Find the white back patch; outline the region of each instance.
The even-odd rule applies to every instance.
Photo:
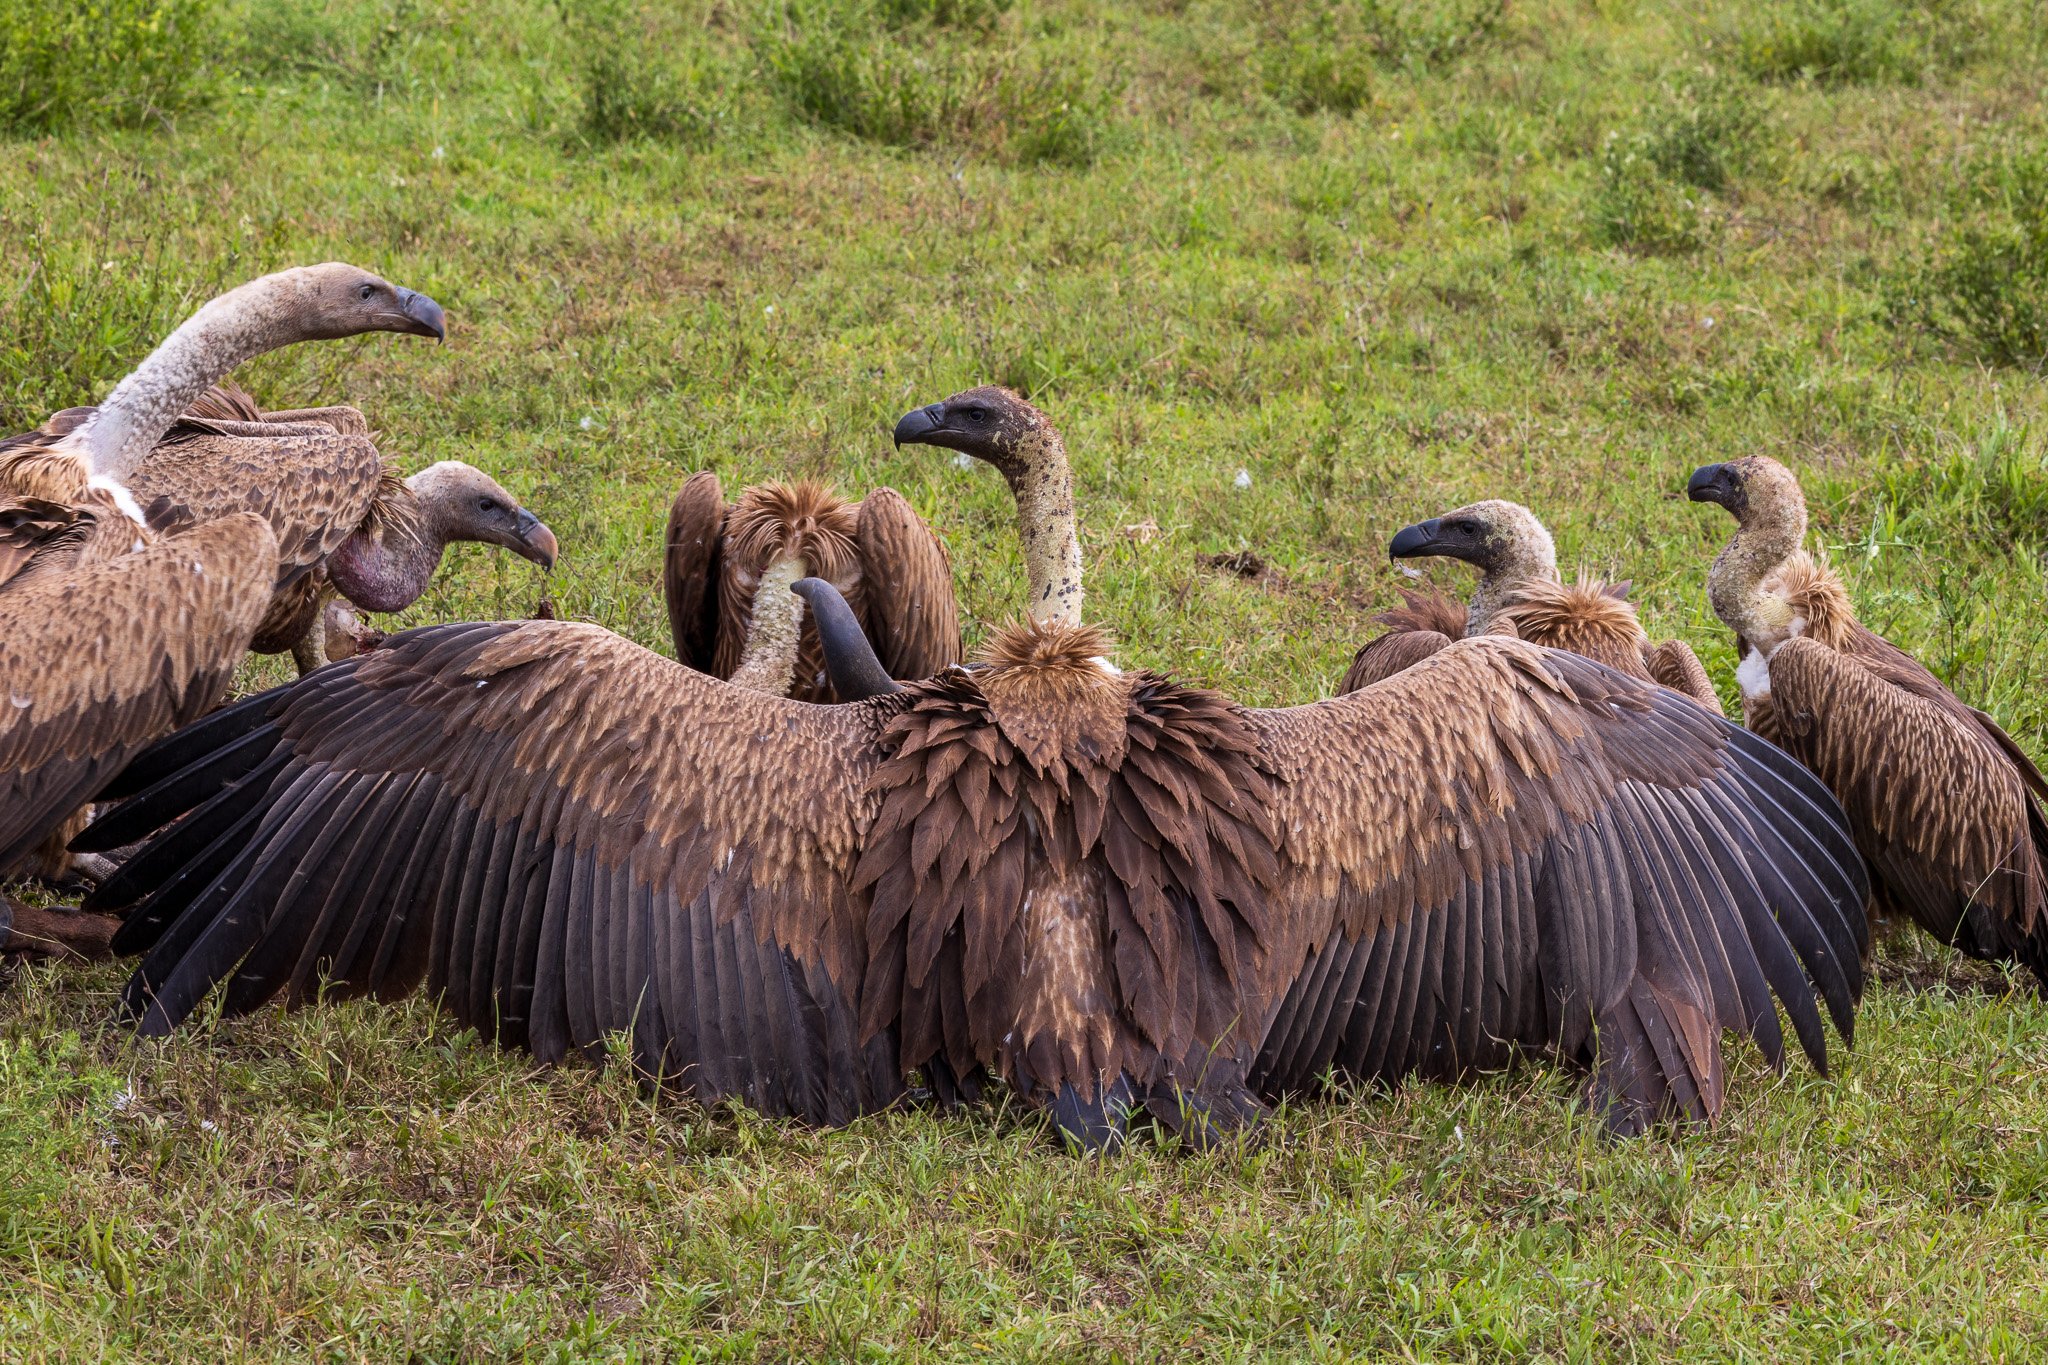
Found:
[[[1760,651],[1752,648],[1739,663],[1736,677],[1743,697],[1752,700],[1758,700],[1769,697],[1771,688],[1768,661]]]
[[[108,493],[120,511],[134,521],[137,525],[146,526],[147,522],[141,508],[125,485],[109,477],[96,475],[90,478],[88,487]]]

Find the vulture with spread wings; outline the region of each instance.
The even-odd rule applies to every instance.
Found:
[[[1784,755],[1680,698],[1582,659],[1511,640],[1463,640],[1387,683],[1311,706],[1269,712],[1106,661],[1103,637],[1079,623],[1078,553],[1042,415],[1006,390],[976,390],[906,417],[898,438],[992,454],[1020,494],[1035,619],[998,634],[978,667],[898,687],[871,658],[834,679],[871,678],[877,694],[829,708],[753,692],[690,670],[594,626],[545,621],[427,627],[205,719],[137,760],[88,843],[156,836],[98,895],[130,911],[118,947],[146,954],[124,997],[146,1033],[172,1030],[219,986],[227,1014],[329,992],[390,998],[423,985],[486,1034],[553,1061],[627,1033],[638,1066],[708,1100],[734,1094],[767,1111],[831,1124],[897,1100],[914,1071],[945,1095],[969,1094],[993,1074],[1087,1147],[1117,1143],[1137,1110],[1197,1142],[1254,1121],[1270,1098],[1337,1074],[1454,1076],[1532,1047],[1586,1068],[1598,1110],[1616,1132],[1717,1114],[1725,1097],[1720,1035],[1733,1028],[1781,1060],[1780,1004],[1816,1067],[1826,1064],[1820,1001],[1846,1038],[1860,986],[1862,872],[1830,796]],[[827,653],[860,646],[838,610],[816,613]]]

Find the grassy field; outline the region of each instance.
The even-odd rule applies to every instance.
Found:
[[[19,0],[0,33],[0,430],[97,396],[198,300],[266,268],[341,256],[436,296],[452,319],[446,348],[381,338],[279,354],[241,376],[271,406],[355,402],[406,466],[458,456],[494,472],[558,529],[565,559],[549,584],[512,557],[465,548],[407,620],[527,614],[540,598],[665,649],[656,560],[665,500],[687,470],[895,485],[947,536],[974,637],[1020,606],[1022,569],[1000,481],[886,439],[901,410],[986,380],[1025,388],[1061,423],[1078,466],[1092,617],[1115,631],[1121,657],[1272,704],[1323,696],[1398,584],[1383,547],[1396,527],[1479,496],[1515,496],[1551,522],[1565,560],[1633,579],[1653,631],[1690,638],[1733,698],[1733,658],[1702,591],[1726,518],[1677,494],[1696,464],[1759,451],[1793,463],[1864,614],[2042,753],[2048,734],[2042,552],[2048,533],[2048,31],[2037,0],[1765,0],[1764,4],[1541,0],[680,0],[673,5],[475,0]],[[104,1026],[118,972],[26,971],[0,1003],[0,1358],[665,1359],[1977,1359],[2038,1357],[2048,1313],[2048,1010],[2027,984],[1904,938],[1884,943],[1857,1042],[1831,1081],[1743,1062],[1717,1130],[1612,1147],[1572,1107],[1572,1078],[1537,1066],[1468,1088],[1353,1094],[1284,1114],[1257,1151],[1069,1160],[1031,1115],[898,1113],[827,1134],[641,1096],[621,1072],[538,1072],[416,1005],[270,1014],[143,1047]],[[1248,550],[1259,572],[1210,567]]]

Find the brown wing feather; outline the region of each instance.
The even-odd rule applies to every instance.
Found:
[[[1690,698],[1717,715],[1725,714],[1719,695],[1702,663],[1688,644],[1681,640],[1673,639],[1644,650],[1644,666],[1649,676],[1660,684]]]
[[[932,676],[963,658],[960,619],[948,553],[937,535],[895,490],[881,486],[870,491],[858,506],[856,540],[860,554],[864,629],[886,670],[898,679],[919,679]]]
[[[727,508],[716,474],[702,470],[686,480],[671,504],[664,540],[663,587],[675,656],[679,661],[704,673],[712,669],[718,630],[716,584],[718,580],[722,537]]]
[[[862,974],[865,909],[848,892],[858,836],[877,804],[866,788],[893,698],[831,709],[743,692],[587,624],[530,622],[452,625],[407,632],[288,688],[219,713],[141,761],[123,783],[131,788],[208,753],[218,778],[141,795],[111,818],[156,822],[203,802],[130,866],[182,864],[231,826],[243,842],[216,895],[178,903],[175,876],[131,913],[122,948],[154,947],[127,996],[150,1032],[171,1029],[218,983],[227,982],[223,1008],[238,1014],[284,992],[294,1004],[312,999],[324,977],[343,995],[395,996],[425,982],[460,1019],[546,1060],[601,1051],[607,1033],[629,1033],[638,1065],[708,1100],[736,1094],[765,1111],[836,1123],[893,1101],[902,1090],[892,1032],[862,1038],[853,1019]]]
[[[2015,956],[2048,981],[2048,841],[2033,793],[2041,790],[2039,775],[2001,730],[1958,700],[1917,661],[1859,625],[1842,652],[1798,636],[1777,647],[1769,661],[1771,689],[1767,713],[1758,718],[1772,739],[1816,772],[1842,801],[1883,898],[1939,938],[1983,958]]]
[[[1392,630],[1370,641],[1357,651],[1337,690],[1339,695],[1350,693],[1392,677],[1430,657],[1450,644],[1452,638],[1433,630]]]
[[[387,470],[374,444],[366,438],[339,434],[243,437],[196,432],[158,445],[129,480],[130,491],[154,520],[165,509],[176,509],[201,523],[244,510],[264,516],[278,538],[281,581],[314,568],[364,523],[381,491]]]
[[[87,799],[144,745],[206,711],[225,691],[270,594],[276,555],[274,539],[261,519],[236,515],[111,560],[83,565],[69,573],[37,580],[0,596],[0,691],[10,703],[0,709],[0,868],[11,864]]]
[[[1572,655],[1494,639],[1462,641],[1379,686],[1308,708],[1251,714],[1281,779],[1275,817],[1287,834],[1288,879],[1273,916],[1294,938],[1273,948],[1275,1012],[1255,1079],[1270,1091],[1307,1087],[1329,1070],[1376,1080],[1502,1066],[1516,1047],[1546,1048],[1591,1070],[1592,1094],[1614,1128],[1630,1132],[1659,1117],[1711,1118],[1721,1105],[1723,1074],[1717,1036],[1726,1027],[1749,1033],[1775,1062],[1782,1046],[1772,995],[1785,1006],[1808,1056],[1824,1065],[1825,1045],[1808,973],[1846,1035],[1860,984],[1862,870],[1826,790],[1782,754],[1684,700]]]

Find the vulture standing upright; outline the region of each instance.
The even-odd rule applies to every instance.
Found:
[[[860,502],[848,503],[820,484],[771,482],[745,488],[734,503],[726,504],[716,475],[704,470],[687,479],[673,501],[666,528],[664,590],[677,660],[755,691],[821,702],[839,700],[824,676],[816,629],[804,622],[804,600],[787,590],[799,579],[811,576],[831,583],[847,601],[893,677],[929,677],[962,658],[959,618],[948,557],[942,542],[893,488],[876,487]]]
[[[1720,504],[1734,516],[1738,529],[1709,574],[1709,597],[1719,618],[1738,633],[1739,679],[1747,724],[1809,766],[1838,796],[1873,876],[1873,909],[1902,913],[1935,937],[1983,960],[2017,960],[2048,985],[2048,832],[2040,802],[2048,787],[2034,763],[1990,716],[1963,703],[1918,661],[1859,623],[1838,575],[1803,550],[1807,511],[1797,477],[1771,458],[1755,457],[1700,468],[1687,485],[1690,499]]]
[[[1724,1102],[1720,1031],[1742,1030],[1776,1063],[1784,1052],[1774,994],[1817,1067],[1826,1060],[1819,996],[1846,1037],[1860,985],[1862,870],[1826,789],[1778,751],[1681,699],[1580,658],[1507,639],[1462,641],[1390,682],[1314,706],[1263,712],[1153,674],[1118,672],[1085,624],[1070,478],[1056,432],[1015,394],[985,388],[907,415],[896,435],[990,460],[1016,491],[1031,586],[1031,621],[998,634],[979,667],[898,686],[872,658],[859,670],[830,662],[851,635],[827,585],[807,582],[835,687],[862,698],[829,708],[749,691],[669,661],[595,626],[548,621],[427,627],[205,719],[136,760],[85,846],[154,838],[95,894],[130,911],[117,947],[147,953],[123,995],[144,1033],[172,1030],[219,986],[228,1015],[321,991],[391,998],[426,983],[460,1019],[550,1061],[627,1032],[636,1065],[706,1099],[738,1094],[768,1112],[832,1123],[895,1101],[914,1070],[945,1096],[971,1095],[993,1073],[1085,1147],[1117,1144],[1137,1108],[1196,1143],[1225,1135],[1333,1069],[1357,1076],[1455,1075],[1539,1046],[1589,1069],[1599,1113],[1619,1133],[1665,1118],[1711,1119]]]
[[[1552,536],[1529,509],[1513,502],[1489,499],[1401,529],[1388,546],[1394,558],[1449,557],[1473,563],[1481,576],[1469,607],[1408,593],[1405,606],[1380,616],[1390,630],[1358,650],[1339,690],[1346,693],[1385,678],[1463,636],[1503,634],[1590,657],[1630,676],[1667,686],[1721,715],[1721,702],[1701,663],[1687,644],[1675,639],[1652,646],[1627,595],[1629,584],[1607,584],[1584,578],[1569,586],[1560,581]]]
[[[261,490],[237,490],[198,510],[159,506],[152,526],[132,488],[151,477],[152,458],[180,415],[231,366],[262,352],[299,341],[340,338],[377,330],[442,336],[443,314],[432,300],[355,267],[334,263],[279,272],[239,287],[203,305],[96,407],[59,412],[36,431],[0,441],[0,600],[68,581],[88,565],[128,555],[159,540],[161,531],[257,507],[273,527],[272,558],[285,546],[283,570],[273,564],[274,589],[287,592],[303,571],[302,549],[321,535],[317,509],[296,491],[278,505],[262,506]],[[40,690],[81,686],[104,702],[121,696],[117,671],[177,667],[176,686],[190,685],[195,656],[162,657],[163,622],[140,623],[108,642],[155,651],[117,659],[106,647],[83,651],[61,622],[38,629],[32,609],[22,606],[12,625],[9,664],[17,711],[0,722],[1,737]],[[46,847],[33,847],[35,869],[47,875],[60,871],[68,811],[47,820],[41,809],[13,811],[15,819],[39,824]],[[110,602],[109,609],[145,612],[175,608],[175,603],[137,594]],[[296,488],[321,482],[322,469],[273,470],[276,481]],[[149,713],[159,735],[192,715],[160,707]],[[0,761],[0,784],[31,784],[36,778]],[[19,867],[27,853],[17,848],[0,858],[0,874]],[[106,751],[125,757],[134,745]]]

